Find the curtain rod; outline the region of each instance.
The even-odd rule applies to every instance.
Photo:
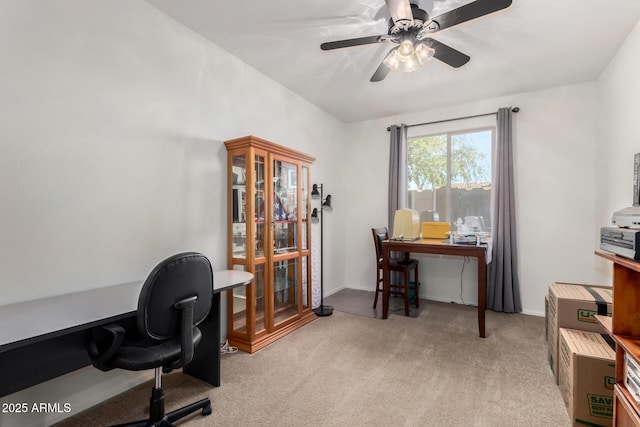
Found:
[[[497,114],[497,112],[493,112],[491,113],[487,113],[474,115],[455,118],[441,120],[429,122],[407,125],[407,128],[417,126],[427,125],[447,122],[480,117],[486,116],[493,115]],[[514,114],[520,111],[519,107],[514,107],[510,109]],[[387,127],[387,131],[391,131],[391,127]]]

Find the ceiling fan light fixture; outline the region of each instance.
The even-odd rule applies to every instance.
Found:
[[[402,42],[398,48],[398,52],[401,60],[404,60],[410,57],[415,53],[413,43],[411,40],[407,39],[403,41]]]
[[[398,67],[400,62],[400,58],[398,52],[398,48],[393,48],[387,55],[384,59],[383,62],[386,66],[395,71]]]
[[[414,71],[419,68],[419,62],[418,58],[415,54],[406,58],[403,65],[403,71],[406,72],[410,72]]]
[[[416,46],[415,51],[415,53],[417,57],[419,62],[422,66],[426,61],[431,59],[434,55],[435,54],[435,50],[424,43],[420,43]]]
[[[322,43],[320,47],[324,51],[355,46],[378,44],[385,42],[392,42],[399,45],[388,53],[370,78],[370,82],[379,82],[385,79],[391,70],[397,70],[402,62],[404,72],[412,72],[432,57],[454,68],[459,68],[469,61],[470,57],[455,49],[430,37],[430,34],[494,13],[507,8],[512,5],[513,0],[465,0],[465,4],[434,17],[430,17],[428,13],[419,7],[416,0],[384,0],[390,16],[387,34],[361,37]]]

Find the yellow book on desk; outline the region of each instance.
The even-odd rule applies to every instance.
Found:
[[[447,238],[450,230],[450,224],[447,222],[422,222],[421,226],[422,230],[422,238],[427,239],[442,239]]]

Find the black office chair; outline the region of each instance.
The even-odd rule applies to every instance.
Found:
[[[125,424],[122,426],[171,426],[173,422],[199,410],[205,415],[211,414],[211,402],[207,398],[166,414],[164,408],[164,394],[161,381],[162,372],[167,373],[188,364],[192,359],[195,347],[201,339],[201,332],[196,326],[207,316],[211,307],[213,294],[213,275],[210,261],[202,254],[190,252],[178,254],[165,259],[153,269],[144,283],[138,300],[137,319],[137,331],[127,331],[116,323],[95,328],[87,337],[87,347],[94,366],[101,370],[106,371],[116,368],[135,371],[155,368],[155,384],[151,391],[149,419]]]
[[[405,257],[401,258],[394,257],[389,259],[389,271],[402,273],[402,284],[389,283],[389,295],[394,296],[403,297],[404,305],[405,316],[410,316],[409,303],[412,298],[414,300],[416,308],[419,308],[419,287],[418,260]],[[373,306],[374,310],[377,306],[378,294],[383,292],[383,272],[382,241],[390,238],[386,227],[381,228],[372,228],[372,233],[375,247],[376,263],[376,289]],[[412,269],[414,273],[414,282],[409,282],[409,273]],[[410,299],[410,290],[413,290],[413,297]]]

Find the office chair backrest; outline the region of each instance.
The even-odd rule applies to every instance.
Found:
[[[197,297],[193,311],[193,325],[197,325],[205,319],[211,307],[213,295],[213,275],[210,262],[202,253],[188,252],[171,256],[160,263],[152,270],[145,282],[141,291],[138,303],[138,328],[141,334],[148,336],[157,340],[164,340],[181,335],[181,311],[173,306],[178,301],[193,296]]]

